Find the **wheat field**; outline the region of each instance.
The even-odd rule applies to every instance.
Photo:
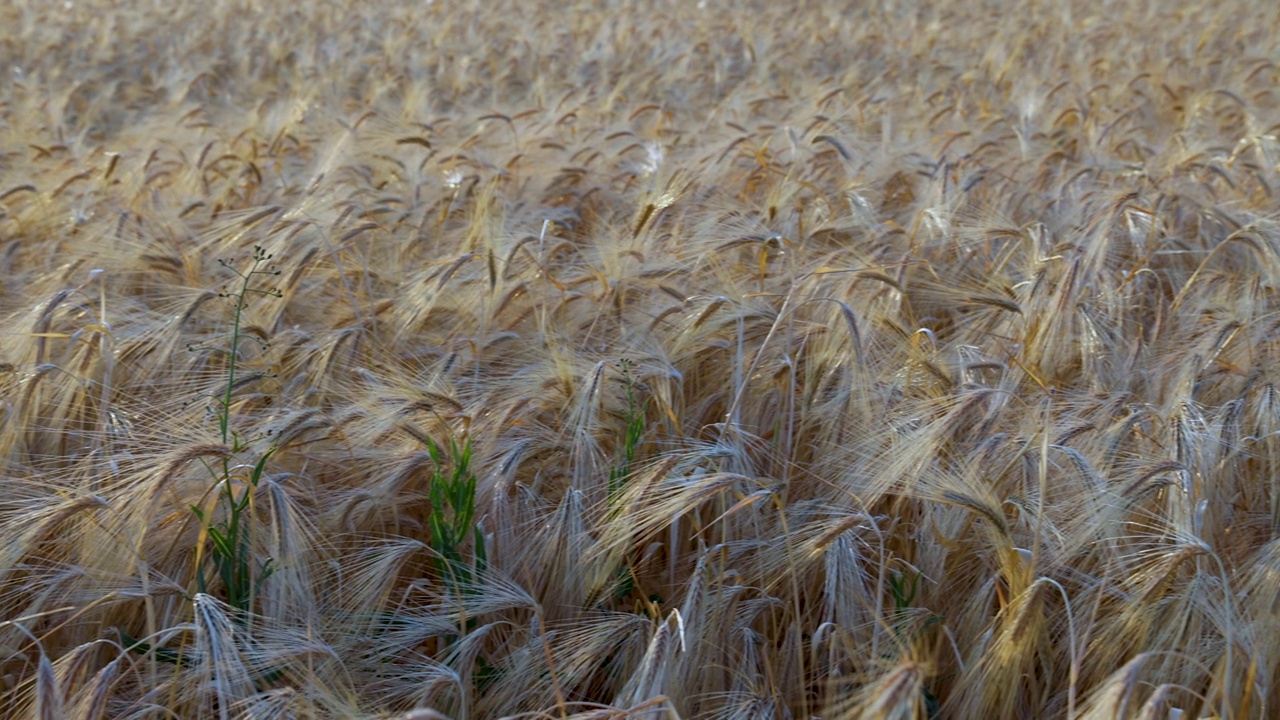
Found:
[[[354,2],[10,0],[0,13],[0,717],[49,719],[526,718],[1245,720],[1280,715],[1280,17],[1277,3],[1045,0],[918,3],[435,0]]]

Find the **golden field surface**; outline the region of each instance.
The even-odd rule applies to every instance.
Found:
[[[1262,719],[1280,715],[1280,23],[1277,3],[1048,0],[915,3],[439,0],[350,2],[11,0],[0,11],[0,717],[51,719],[493,718]]]

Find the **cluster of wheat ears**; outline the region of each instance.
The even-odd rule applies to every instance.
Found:
[[[1274,3],[1049,0],[916,3],[438,0],[434,2],[13,0],[0,9],[0,717],[22,718],[922,718],[1265,718],[1280,713],[1280,388],[1280,6]]]

